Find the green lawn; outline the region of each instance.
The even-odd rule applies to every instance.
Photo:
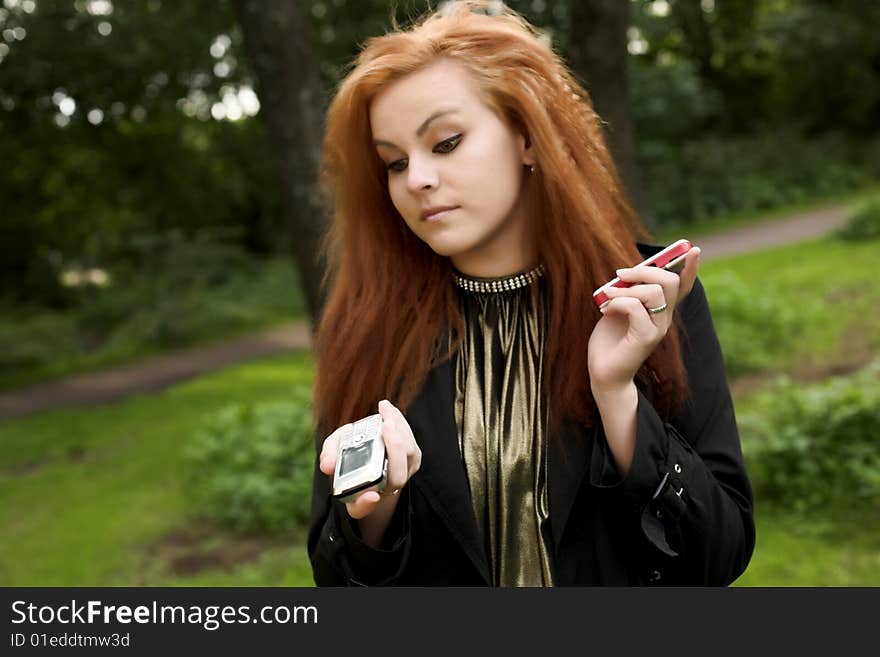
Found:
[[[207,415],[230,403],[284,399],[295,386],[310,386],[314,364],[311,354],[304,352],[232,367],[156,394],[142,395],[119,404],[90,409],[59,410],[0,424],[0,585],[149,585],[208,586],[212,585],[307,586],[312,583],[302,534],[280,538],[240,537],[189,518],[183,491],[183,449],[190,436]],[[759,293],[770,281],[779,305],[795,307],[802,316],[792,350],[777,360],[772,371],[733,382],[738,414],[749,411],[751,392],[771,383],[777,372],[820,376],[880,348],[880,291],[874,279],[880,244],[844,244],[828,240],[816,241],[708,263],[702,268],[711,303],[715,279],[732,270]],[[737,586],[880,585],[880,510],[827,509],[818,517],[804,517],[784,509],[767,507],[758,500],[758,545],[750,567]],[[751,436],[742,435],[747,455]]]
[[[264,584],[310,584],[310,573],[301,539],[294,546],[261,540],[263,558],[257,574],[248,575],[254,565],[237,565],[235,574],[226,580],[221,572],[175,575],[177,571],[157,562],[156,556],[188,553],[190,559],[209,561],[218,541],[227,543],[230,551],[241,550],[242,540],[217,531],[211,540],[189,536],[190,529],[200,526],[188,518],[182,490],[182,450],[189,436],[207,415],[232,402],[282,399],[295,386],[310,386],[313,369],[312,356],[306,352],[236,367],[158,393],[140,396],[119,404],[90,409],[59,410],[0,424],[0,525],[4,539],[0,544],[0,585],[104,585],[163,584],[184,585],[237,580]]]
[[[782,342],[770,356],[766,368],[772,372],[784,371],[812,377],[840,368],[847,369],[864,363],[880,350],[880,287],[876,283],[874,271],[880,254],[880,241],[845,242],[832,238],[823,238],[702,263],[700,274],[711,305],[721,305],[726,280],[733,275],[749,289],[754,300],[767,313],[775,313],[784,318]],[[722,346],[733,345],[742,326],[719,317],[716,322]],[[757,335],[754,348],[761,348],[761,336]]]
[[[736,586],[780,587],[785,586],[880,586],[880,524],[878,520],[879,509],[857,512],[851,509],[828,509],[825,514],[808,516],[791,513],[784,509],[761,508],[760,499],[757,508],[757,538],[754,556],[746,572],[735,582]]]

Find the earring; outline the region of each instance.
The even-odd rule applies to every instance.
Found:
[[[531,165],[530,168],[530,173],[534,173],[535,169],[534,165]]]

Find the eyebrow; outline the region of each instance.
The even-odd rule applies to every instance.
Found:
[[[416,136],[420,137],[424,134],[431,122],[440,117],[446,115],[460,112],[459,109],[452,108],[448,109],[443,109],[436,111],[427,118],[421,125],[416,132]],[[390,142],[382,140],[374,140],[373,144],[377,146],[381,145],[393,148],[398,148],[396,145]]]

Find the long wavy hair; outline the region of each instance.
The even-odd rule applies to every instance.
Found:
[[[425,15],[404,31],[392,20],[393,31],[367,40],[337,89],[327,112],[320,175],[321,189],[333,217],[325,242],[329,265],[324,284],[332,286],[314,338],[318,362],[314,393],[316,417],[326,432],[375,411],[377,402],[386,397],[405,412],[432,368],[452,355],[461,343],[464,327],[452,281],[451,261],[435,253],[411,232],[390,200],[386,169],[373,146],[369,115],[370,102],[391,83],[444,57],[464,65],[486,105],[528,138],[534,148],[535,168],[527,184],[526,201],[539,259],[545,266],[547,317],[542,395],[549,401],[550,435],[566,420],[594,423],[598,415],[589,384],[587,342],[601,315],[589,295],[618,269],[641,261],[635,239],[649,237],[628,202],[602,134],[601,123],[586,92],[538,30],[517,13],[498,2],[464,0]],[[666,416],[679,407],[687,391],[675,324],[637,374],[637,384],[649,390],[659,413]]]

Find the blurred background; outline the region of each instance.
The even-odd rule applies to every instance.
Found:
[[[0,18],[0,586],[313,585],[304,546],[313,459],[310,329],[323,301],[319,285],[324,263],[314,255],[328,216],[314,190],[324,112],[344,69],[365,39],[388,31],[394,6],[385,0],[2,0]],[[704,248],[701,272],[721,340],[756,498],[758,539],[755,556],[736,586],[880,586],[880,287],[875,283],[880,241],[880,3],[873,0],[511,0],[507,3],[542,29],[594,99],[630,197],[659,243],[686,236]],[[396,2],[399,23],[421,14],[426,2]]]

